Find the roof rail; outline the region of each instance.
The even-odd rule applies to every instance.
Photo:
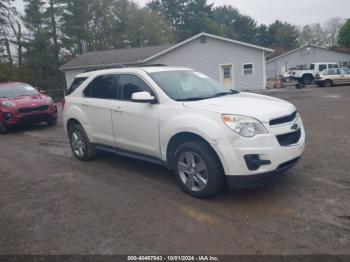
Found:
[[[128,67],[127,66],[120,64],[121,65],[107,66],[104,67],[104,66],[93,68],[87,69],[83,72],[85,73],[90,72],[103,70],[110,69],[124,68]]]
[[[163,64],[146,64],[148,65],[143,65],[140,67],[164,67],[168,65]]]

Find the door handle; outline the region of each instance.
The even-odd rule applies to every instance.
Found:
[[[83,102],[82,105],[85,106],[89,106],[89,103],[87,102]]]

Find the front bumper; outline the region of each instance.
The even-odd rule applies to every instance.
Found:
[[[49,110],[42,111],[38,112],[26,113],[21,113],[16,110],[9,110],[1,112],[0,112],[2,115],[0,120],[5,126],[9,127],[22,124],[26,124],[42,122],[48,121],[52,120],[57,119],[58,115],[57,111],[57,107],[52,106]],[[10,116],[12,117],[7,117]]]
[[[263,123],[269,132],[265,135],[259,135],[252,138],[247,138],[239,137],[235,139],[231,137],[228,141],[232,142],[216,144],[212,145],[220,159],[229,185],[233,188],[244,188],[256,184],[260,184],[273,178],[295,165],[302,155],[305,148],[305,132],[301,118],[300,117],[289,123],[272,126],[268,123]],[[284,135],[288,135],[287,139],[282,138]],[[300,127],[295,131],[291,131],[296,127]],[[297,132],[297,136],[293,135]],[[288,134],[294,134],[291,136]]]
[[[276,170],[260,174],[255,175],[237,176],[226,176],[227,182],[228,187],[231,189],[245,189],[252,188],[267,184],[272,182],[276,180],[281,177],[282,174],[289,169],[296,165],[300,158],[300,157],[284,163],[279,166]]]

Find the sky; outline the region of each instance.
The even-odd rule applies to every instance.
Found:
[[[319,23],[323,24],[330,18],[335,17],[350,18],[350,0],[338,0],[334,1],[330,0],[208,0],[208,2],[218,5],[224,4],[236,7],[243,13],[251,16],[259,23],[269,24],[273,23],[277,19],[301,26],[306,24]],[[142,6],[150,0],[133,0],[137,3]],[[16,0],[16,5],[23,10],[23,4],[22,0]]]

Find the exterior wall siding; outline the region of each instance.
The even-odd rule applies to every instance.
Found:
[[[322,62],[333,62],[337,63],[344,62],[350,62],[350,54],[347,54],[324,49],[315,47],[310,47],[310,51],[306,47],[295,52],[267,63],[267,67],[266,71],[268,78],[274,78],[284,73],[283,70],[285,68],[287,69],[294,68],[298,65],[309,65],[313,63]]]
[[[70,86],[74,80],[75,76],[84,72],[84,69],[80,69],[78,70],[68,70],[64,72],[65,74],[66,81],[67,87],[67,88],[70,87]]]
[[[196,39],[182,46],[154,59],[149,61],[148,64],[164,64],[170,66],[182,66],[192,68],[209,76],[214,79],[220,81],[220,65],[225,64],[233,64],[234,84],[234,89],[239,90],[258,90],[265,89],[265,76],[264,67],[265,59],[263,50],[256,49],[222,41],[208,37],[206,43],[201,43],[200,39]],[[243,75],[243,63],[250,63],[254,64],[254,71],[253,75]]]

